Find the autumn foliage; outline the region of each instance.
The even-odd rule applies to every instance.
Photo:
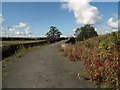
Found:
[[[69,57],[69,59],[75,61],[79,61],[83,63],[86,67],[88,71],[87,76],[91,81],[95,81],[98,86],[104,88],[120,88],[120,79],[119,81],[120,75],[120,68],[119,64],[120,62],[119,58],[120,54],[120,33],[118,32],[113,32],[113,33],[100,36],[92,38],[90,38],[84,41],[78,42],[74,45],[70,45],[61,49],[65,52],[65,56]]]

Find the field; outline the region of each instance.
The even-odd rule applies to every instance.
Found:
[[[32,43],[45,41],[43,40],[28,40],[26,41],[4,41],[0,42],[0,45],[6,46],[10,45],[21,44]]]

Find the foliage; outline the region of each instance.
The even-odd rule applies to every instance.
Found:
[[[28,40],[26,41],[2,41],[0,44],[1,46],[1,44],[4,45],[11,45],[20,44],[33,43],[38,42],[42,42],[46,40]]]
[[[116,32],[109,34],[100,36],[98,37],[91,38],[84,41],[79,42],[74,45],[73,46],[68,48],[68,47],[63,50],[65,53],[70,59],[75,61],[75,60],[83,62],[83,63],[86,67],[88,71],[88,73],[87,77],[89,77],[89,80],[94,81],[95,81],[97,86],[104,88],[120,88],[120,79],[119,81],[120,75],[120,68],[119,63],[120,63],[119,59],[120,53],[120,32]]]
[[[97,32],[95,31],[94,27],[93,27],[90,25],[85,25],[85,26],[80,28],[80,34],[76,37],[76,41],[82,41],[89,38],[93,37],[98,36]]]
[[[84,42],[84,45],[89,48],[93,46],[92,43],[88,42]]]
[[[78,28],[73,32],[75,32],[74,36],[77,37],[78,36],[80,32],[80,28]]]
[[[63,34],[57,29],[57,27],[52,26],[51,25],[50,30],[46,35],[48,38],[53,39],[57,39],[61,37],[59,36]]]

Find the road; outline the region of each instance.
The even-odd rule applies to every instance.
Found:
[[[3,77],[3,88],[91,88],[95,86],[91,83],[88,83],[83,77],[79,78],[77,77],[77,73],[81,73],[85,72],[85,68],[78,62],[72,62],[66,57],[64,57],[63,53],[59,51],[59,46],[61,42],[57,42],[59,43],[55,43],[36,50],[30,53],[25,55],[6,67],[6,72],[9,74]]]

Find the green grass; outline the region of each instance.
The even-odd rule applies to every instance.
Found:
[[[3,41],[1,42],[0,40],[0,45],[10,45],[21,44],[30,43],[41,42],[45,40],[30,40],[28,41]]]

